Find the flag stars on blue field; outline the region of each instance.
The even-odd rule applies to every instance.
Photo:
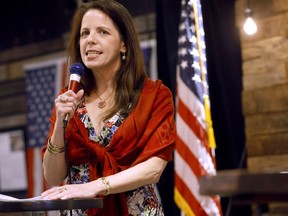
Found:
[[[180,64],[181,68],[184,69],[188,67],[188,61],[182,61]]]
[[[194,45],[198,44],[197,43],[197,38],[195,36],[191,36],[189,39],[189,43],[190,42]]]
[[[201,83],[202,82],[201,77],[197,74],[195,74],[192,78],[192,80],[196,82],[200,82]]]
[[[184,35],[180,37],[179,36],[178,42],[182,44],[183,42],[183,45],[186,41],[186,36]]]
[[[34,69],[26,70],[26,85],[27,105],[28,137],[28,146],[33,147],[37,146],[40,147],[44,145],[49,128],[49,119],[53,108],[55,93],[56,65],[48,65],[48,66],[44,66]]]
[[[190,54],[194,56],[195,57],[199,57],[199,53],[198,50],[193,47],[193,48],[190,52]]]
[[[180,50],[179,48],[179,53],[178,54],[182,56],[188,55],[187,54],[187,49],[181,48]]]

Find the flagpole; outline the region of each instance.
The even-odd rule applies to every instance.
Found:
[[[193,0],[192,4],[193,4],[194,15],[195,19],[195,26],[196,38],[199,55],[199,62],[200,66],[201,78],[203,90],[204,107],[205,111],[207,128],[208,140],[210,148],[211,154],[213,155],[212,159],[214,163],[215,171],[216,169],[215,151],[216,145],[212,121],[210,109],[210,104],[209,93],[207,89],[208,85],[205,74],[202,56],[202,49],[200,41],[199,25],[198,18],[198,11],[197,4],[199,0]],[[223,215],[219,196],[214,196],[214,200],[216,204],[218,207],[220,215]]]
[[[199,61],[200,67],[201,77],[203,92],[203,96],[205,113],[206,117],[205,121],[206,121],[208,137],[209,145],[212,149],[216,149],[216,144],[214,134],[213,126],[210,109],[210,101],[208,92],[207,87],[208,86],[205,75],[204,68],[202,56],[203,56],[202,51],[199,29],[198,13],[198,9],[197,6],[198,0],[194,0],[192,1],[193,9],[194,13],[195,25],[196,38],[199,56]]]

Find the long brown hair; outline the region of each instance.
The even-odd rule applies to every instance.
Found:
[[[115,102],[114,106],[106,113],[104,119],[107,119],[111,117],[120,110],[119,112],[128,114],[132,111],[136,104],[140,95],[144,80],[147,75],[144,63],[143,55],[136,30],[133,23],[132,17],[125,7],[113,0],[95,0],[80,5],[77,9],[72,20],[71,35],[68,47],[68,60],[69,64],[79,62],[83,64],[85,68],[85,72],[81,79],[81,87],[85,90],[85,94],[89,95],[91,91],[97,88],[92,71],[84,65],[81,58],[79,42],[80,38],[80,31],[82,19],[86,12],[91,9],[97,9],[108,15],[117,28],[122,39],[126,47],[126,60],[122,62],[120,67],[114,79],[114,84],[116,89]],[[120,57],[123,54],[119,53]]]

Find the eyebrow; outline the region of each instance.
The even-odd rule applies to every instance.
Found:
[[[99,26],[95,29],[104,29],[108,31],[114,31],[110,28],[105,26]],[[89,27],[82,27],[84,28],[80,28],[80,31],[90,29]]]

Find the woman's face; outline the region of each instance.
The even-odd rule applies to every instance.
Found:
[[[125,52],[126,50],[124,43],[121,39],[120,35],[116,27],[111,19],[105,14],[101,11],[96,9],[91,9],[84,14],[81,25],[80,32],[80,47],[81,57],[84,64],[90,69],[97,71],[103,71],[107,72],[110,71],[114,72],[119,69],[121,62],[120,56],[120,52]]]

